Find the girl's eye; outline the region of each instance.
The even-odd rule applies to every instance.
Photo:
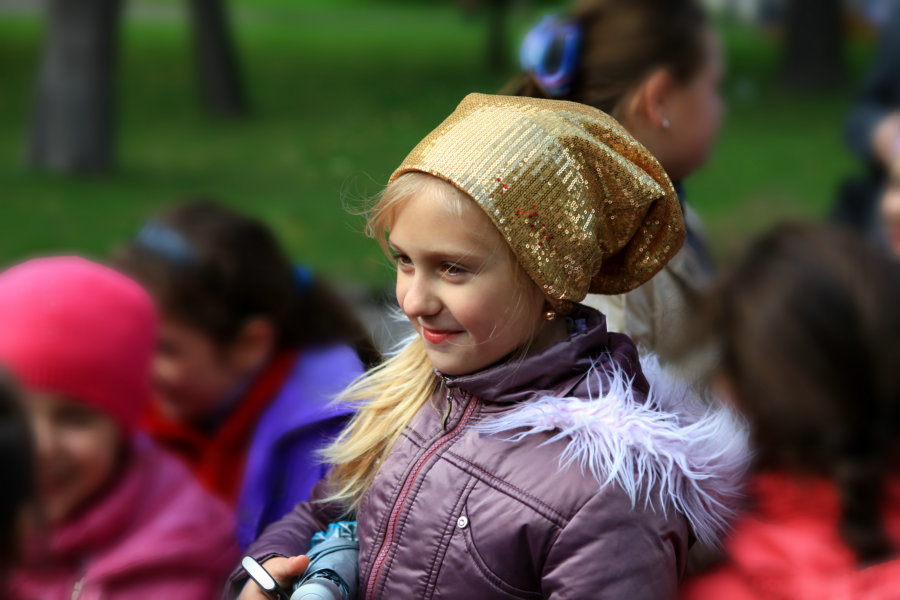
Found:
[[[443,270],[445,274],[452,276],[460,275],[465,273],[466,271],[464,268],[456,264],[449,263],[449,264],[444,265]]]
[[[401,254],[393,254],[392,257],[395,263],[399,266],[407,266],[411,265],[411,259],[407,255]]]

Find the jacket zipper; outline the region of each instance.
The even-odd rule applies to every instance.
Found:
[[[390,514],[386,535],[373,563],[366,590],[366,597],[372,599],[383,566],[391,547],[397,527],[399,515],[420,472],[424,466],[435,454],[459,435],[474,413],[477,404],[471,396],[460,420],[454,428],[435,441],[419,458],[408,475],[400,491]],[[448,395],[448,400],[452,394],[452,390]]]
[[[447,429],[447,424],[451,415],[452,411],[453,397],[452,389],[448,389],[447,398],[447,409],[443,417],[441,425],[441,430],[446,431]]]

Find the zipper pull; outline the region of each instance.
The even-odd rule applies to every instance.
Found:
[[[442,421],[442,429],[446,432],[449,418],[452,410],[453,392],[453,388],[447,388],[447,409]]]

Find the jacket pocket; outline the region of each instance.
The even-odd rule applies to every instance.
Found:
[[[457,529],[461,531],[469,557],[484,579],[499,591],[511,597],[518,598],[542,598],[541,593],[520,588],[508,583],[490,568],[479,552],[473,534],[473,524],[466,509],[457,521]],[[488,523],[479,523],[480,526],[492,526]],[[508,551],[515,553],[516,548],[510,547]]]
[[[541,599],[540,582],[529,576],[530,566],[525,558],[528,553],[518,546],[512,535],[505,535],[516,530],[515,516],[509,520],[499,519],[473,509],[480,501],[473,502],[472,496],[487,491],[494,501],[500,500],[483,486],[475,485],[448,524],[453,530],[448,547],[441,566],[434,598],[478,598],[482,600]],[[510,572],[502,574],[492,565],[496,563],[489,557],[502,555]],[[529,579],[533,585],[524,585]],[[484,543],[480,540],[492,540]],[[513,582],[514,578],[521,580]]]

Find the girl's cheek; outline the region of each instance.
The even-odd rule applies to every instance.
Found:
[[[71,431],[68,442],[68,446],[73,462],[77,463],[80,473],[93,489],[86,490],[86,493],[92,493],[106,482],[112,474],[120,451],[121,438],[115,426],[104,424],[78,431]]]
[[[197,369],[193,369],[188,361],[171,357],[158,357],[154,363],[154,379],[158,392],[165,395],[172,394],[179,394],[194,387],[199,385],[201,379]]]
[[[48,463],[52,461],[56,451],[55,437],[50,423],[45,419],[40,416],[32,414],[31,419],[32,428],[38,460],[42,464]]]
[[[404,301],[407,289],[407,287],[401,274],[398,272],[395,285],[395,294],[397,303],[401,310],[403,309]]]
[[[179,369],[177,363],[168,357],[159,354],[155,357],[153,368],[156,381],[163,385],[171,385],[173,381],[177,381]]]

